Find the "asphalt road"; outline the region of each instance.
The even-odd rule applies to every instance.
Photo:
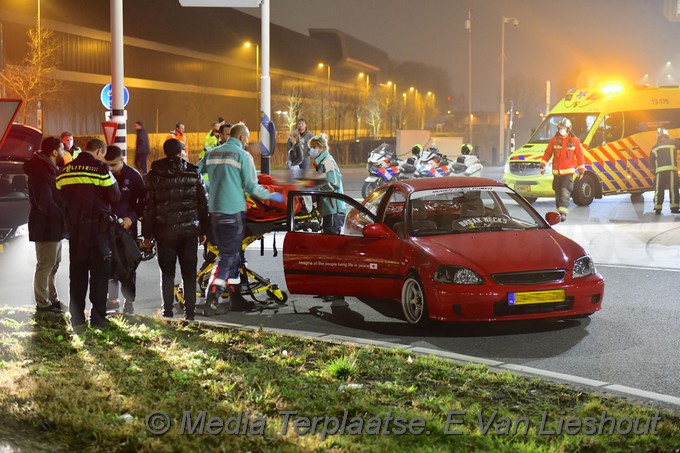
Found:
[[[442,324],[424,332],[410,326],[402,319],[399,306],[395,302],[348,298],[344,301],[325,302],[319,298],[291,295],[285,305],[270,303],[250,312],[234,312],[209,318],[216,321],[384,341],[397,345],[432,348],[588,378],[680,397],[680,361],[677,354],[680,349],[680,216],[652,214],[652,193],[646,193],[643,202],[632,203],[628,195],[619,195],[597,200],[589,207],[572,207],[568,221],[554,228],[581,243],[593,256],[598,270],[605,278],[606,286],[603,309],[589,319],[552,322],[507,322],[491,324]],[[26,242],[10,255],[0,256],[0,284],[6,305],[32,305],[31,284],[35,259],[32,245]],[[283,244],[283,233],[275,236],[280,255],[273,257],[272,236],[267,237],[264,257],[260,255],[259,243],[253,244],[246,254],[249,266],[285,289],[280,250]],[[138,288],[137,311],[141,313],[157,313],[160,306],[159,273],[156,260],[142,263],[138,271]],[[344,170],[346,193],[358,198],[365,173],[363,169]],[[68,255],[65,247],[63,266],[59,273],[59,289],[64,298],[67,293],[67,277]],[[539,199],[534,206],[542,213],[554,209],[553,199]],[[500,179],[502,168],[485,168],[484,176]]]

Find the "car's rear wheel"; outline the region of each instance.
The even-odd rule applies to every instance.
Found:
[[[402,311],[408,323],[420,326],[426,325],[429,322],[427,304],[422,283],[418,277],[413,273],[408,275],[402,287],[401,297]]]

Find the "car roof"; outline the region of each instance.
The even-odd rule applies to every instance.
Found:
[[[395,181],[390,183],[391,185],[400,186],[408,192],[432,189],[447,188],[485,186],[493,186],[504,187],[505,183],[487,178],[473,177],[434,177],[430,178],[416,178],[412,179]]]
[[[42,137],[42,132],[37,128],[23,124],[13,123],[10,128],[5,141],[0,148],[0,161],[7,161],[24,162],[30,159],[34,152],[40,149]]]

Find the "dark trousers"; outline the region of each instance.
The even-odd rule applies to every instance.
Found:
[[[167,239],[158,239],[157,244],[157,257],[161,275],[161,288],[164,312],[172,312],[174,301],[174,284],[176,265],[178,260],[180,269],[184,291],[185,311],[186,316],[193,316],[195,311],[196,297],[196,290],[198,239],[196,235]]]
[[[655,184],[654,209],[657,210],[661,210],[664,200],[665,191],[669,190],[670,206],[671,210],[675,211],[678,210],[679,206],[680,191],[678,187],[678,178],[676,172],[671,170],[672,171],[661,171],[656,173]]]
[[[216,245],[219,251],[218,264],[213,274],[213,280],[210,284],[215,284],[223,287],[228,279],[235,279],[239,278],[239,270],[241,262],[241,247],[245,232],[244,213],[228,214],[211,213],[211,222]]]
[[[105,259],[99,247],[95,246],[89,249],[86,259],[76,259],[74,249],[70,248],[70,302],[69,307],[72,325],[76,326],[85,324],[85,317],[84,313],[86,302],[85,300],[89,284],[89,296],[92,307],[90,315],[90,324],[99,325],[106,321],[106,303],[111,264],[110,259]]]
[[[112,279],[109,281],[108,294],[108,300],[114,300],[118,299],[118,287],[120,282],[120,290],[124,298],[125,302],[132,303],[136,300],[136,271],[133,271],[130,275],[124,278],[116,279]]]
[[[574,177],[573,173],[568,175],[554,175],[552,187],[555,192],[556,207],[558,212],[565,215],[568,213],[570,197],[574,186]]]
[[[147,173],[147,161],[148,155],[146,154],[135,154],[135,159],[134,164],[137,169],[138,169],[142,176],[145,176]]]
[[[340,234],[344,224],[345,216],[344,214],[330,214],[322,216],[322,232],[326,234]]]

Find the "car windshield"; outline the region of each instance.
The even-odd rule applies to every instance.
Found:
[[[565,117],[571,121],[572,125],[572,132],[578,137],[581,142],[584,142],[587,136],[598,116],[598,113],[577,113],[567,115],[555,114],[547,116],[532,135],[528,142],[536,144],[547,143],[557,133],[558,127],[558,123]]]
[[[422,236],[489,231],[522,230],[548,228],[547,224],[535,210],[520,196],[508,187],[484,187],[444,188],[413,192],[410,197],[410,221],[409,231],[412,236]]]

